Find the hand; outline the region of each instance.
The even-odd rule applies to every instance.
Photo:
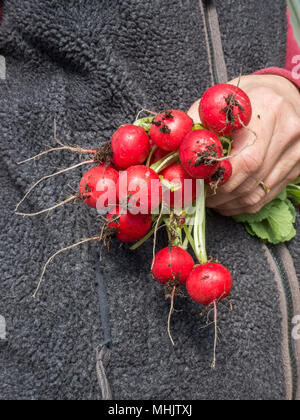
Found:
[[[298,89],[289,81],[281,76],[263,75],[251,75],[242,77],[239,86],[249,95],[253,109],[252,119],[249,125],[250,130],[244,129],[233,136],[233,149],[231,155],[237,155],[230,159],[233,167],[233,175],[226,185],[219,188],[216,195],[208,193],[207,206],[216,210],[225,216],[231,216],[243,213],[255,213],[282,192],[285,187],[299,176],[300,172],[300,95]],[[189,114],[196,122],[200,122],[198,112],[199,100],[189,109]],[[268,195],[260,185],[262,180],[272,191]],[[239,79],[235,79],[231,84],[237,85]],[[250,131],[254,131],[257,135],[256,142],[254,134]]]

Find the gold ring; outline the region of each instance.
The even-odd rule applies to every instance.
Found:
[[[263,189],[266,194],[269,194],[271,192],[271,188],[266,185],[262,180],[259,184]]]

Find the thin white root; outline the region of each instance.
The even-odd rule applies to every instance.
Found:
[[[98,241],[99,240],[99,236],[96,236],[91,238],[85,239],[79,242],[68,247],[62,249],[57,252],[49,258],[44,267],[42,273],[37,287],[32,297],[35,299],[42,283],[44,276],[46,272],[47,268],[52,261],[60,254],[75,248],[83,244],[94,241]]]
[[[216,359],[216,354],[218,339],[218,333],[217,316],[217,304],[216,300],[212,303],[214,303],[214,316],[215,332],[214,349],[214,356],[213,361],[211,367],[212,371],[213,370],[216,368],[217,357]]]
[[[17,163],[19,165],[21,165],[29,162],[39,158],[50,153],[57,151],[67,150],[81,154],[95,154],[96,150],[85,149],[77,146],[75,145],[69,145],[65,144],[60,140],[57,137],[56,121],[54,118],[54,138],[57,144],[61,146],[61,147],[50,148],[50,149],[40,153],[32,157]]]
[[[56,148],[52,148],[46,151],[42,152],[39,154],[25,160],[18,162],[17,161],[17,165],[21,165],[29,162],[36,159],[41,157],[47,154],[52,152],[57,151],[65,150],[67,148],[65,147],[58,147]]]
[[[174,312],[174,301],[176,289],[176,286],[174,286],[172,292],[171,299],[171,303],[168,320],[168,335],[173,346],[175,346],[174,340],[173,340],[171,332],[171,319]]]
[[[37,216],[42,214],[47,213],[56,209],[57,208],[62,206],[78,198],[78,194],[74,196],[70,197],[62,202],[59,203],[51,207],[40,211],[35,213],[28,214],[24,213],[20,213],[16,212],[16,215],[26,217],[32,217]]]
[[[151,268],[151,272],[153,269],[153,267],[155,262],[156,250],[157,234],[161,219],[163,214],[164,209],[164,205],[162,202],[161,209],[161,210],[155,226],[154,233],[153,251],[153,258]]]
[[[75,169],[84,165],[94,163],[93,159],[88,161],[82,162],[69,168],[61,170],[60,171],[50,175],[45,176],[38,181],[30,188],[22,199],[17,205],[15,209],[15,212],[17,212],[21,204],[25,201],[28,196],[33,190],[37,186],[42,182],[48,179],[52,178],[56,176],[67,172],[71,170]]]
[[[232,155],[229,155],[223,158],[215,159],[215,160],[219,162],[230,159],[230,158],[234,158],[238,156],[248,148],[254,146],[256,143],[258,138],[257,134],[253,130],[246,126],[244,126],[244,128],[251,132],[255,137],[252,143],[247,143],[241,150],[236,153]]]

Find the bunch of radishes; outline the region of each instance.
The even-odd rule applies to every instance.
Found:
[[[251,105],[248,97],[240,88],[226,84],[211,87],[204,95],[200,103],[199,114],[203,125],[195,124],[185,112],[168,109],[161,113],[150,117],[139,119],[133,124],[124,125],[115,132],[110,143],[96,150],[86,150],[61,144],[61,148],[88,154],[94,157],[82,164],[94,163],[94,167],[86,172],[80,183],[79,194],[60,204],[64,204],[72,199],[79,198],[102,214],[104,221],[100,235],[81,242],[92,240],[106,240],[114,235],[122,242],[138,242],[132,246],[133,250],[154,235],[154,254],[152,264],[152,274],[157,281],[166,286],[172,301],[170,315],[173,310],[174,297],[181,286],[186,285],[189,296],[198,303],[205,306],[212,305],[215,310],[215,324],[216,326],[217,303],[228,296],[232,290],[233,282],[230,272],[223,266],[212,260],[208,261],[205,246],[205,201],[207,184],[214,190],[228,181],[232,173],[231,165],[228,159],[231,143],[230,135],[248,125],[251,118]],[[167,228],[169,242],[166,247],[156,254],[155,249],[156,233],[163,226]],[[189,246],[193,251],[200,265],[195,265],[194,260],[188,251]],[[57,205],[32,215],[40,214],[58,207]],[[168,329],[171,340],[170,321],[169,317]],[[73,245],[63,250],[72,249]],[[46,265],[53,260],[53,255]]]

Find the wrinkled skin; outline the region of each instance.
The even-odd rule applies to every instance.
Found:
[[[240,87],[249,95],[253,109],[252,118],[249,125],[250,129],[256,132],[258,138],[253,145],[245,149],[237,156],[231,159],[233,170],[232,178],[219,189],[217,195],[208,195],[207,206],[215,209],[225,216],[230,216],[245,213],[255,214],[266,204],[272,200],[291,182],[300,174],[300,94],[296,86],[286,79],[280,76],[266,75],[249,75],[241,78]],[[242,150],[246,145],[254,143],[254,136],[249,130],[243,129],[242,131],[234,135],[234,144],[232,155]],[[199,122],[198,108],[199,100],[189,109],[189,114],[194,120]],[[268,195],[259,184],[262,180],[272,190]],[[235,79],[232,84],[237,85],[239,79]]]

